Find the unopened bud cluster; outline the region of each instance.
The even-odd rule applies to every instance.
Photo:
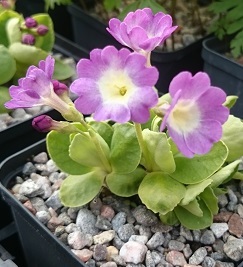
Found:
[[[21,28],[20,28],[23,33],[22,38],[22,43],[25,44],[30,45],[34,45],[36,41],[36,36],[43,36],[47,34],[48,30],[49,30],[47,26],[42,24],[38,24],[38,23],[35,19],[31,17],[27,17],[24,22],[21,26]]]

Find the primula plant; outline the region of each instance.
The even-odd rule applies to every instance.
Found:
[[[243,141],[242,135],[243,125],[240,119],[229,114],[229,109],[235,101],[235,96],[227,97],[224,91],[211,85],[208,75],[202,71],[194,75],[188,72],[180,72],[171,82],[168,95],[159,96],[155,87],[159,74],[156,68],[150,65],[150,53],[176,30],[177,26],[172,26],[172,17],[161,12],[155,14],[147,7],[128,14],[124,21],[111,19],[108,30],[118,41],[127,47],[117,50],[113,45],[91,51],[89,59],[81,59],[77,64],[77,78],[70,86],[69,90],[77,95],[73,103],[68,96],[68,87],[53,79],[55,60],[50,56],[40,61],[38,67],[32,65],[28,70],[25,78],[20,78],[18,84],[10,87],[11,100],[4,105],[9,109],[42,105],[48,105],[60,112],[65,119],[64,121],[56,121],[45,115],[33,119],[33,125],[38,131],[49,132],[46,139],[48,152],[51,158],[62,171],[68,174],[61,186],[59,193],[60,199],[65,206],[74,207],[85,205],[100,194],[103,188],[107,188],[111,193],[123,197],[138,195],[142,203],[159,216],[162,222],[173,225],[180,223],[190,229],[199,229],[209,226],[218,210],[217,196],[226,192],[221,184],[227,182],[234,176],[241,178],[238,166],[241,161]]]
[[[23,76],[31,65],[38,65],[39,61],[46,58],[52,51],[55,39],[52,20],[48,14],[36,14],[30,17],[25,18],[18,13],[10,9],[10,1],[0,1],[0,5],[3,9],[0,9],[0,59],[1,64],[0,73],[0,112],[7,112],[3,105],[6,100],[10,99],[8,92],[8,83],[17,83],[18,79]],[[66,64],[64,64],[61,60],[57,60],[55,68],[55,78],[63,80],[73,76],[73,69]]]

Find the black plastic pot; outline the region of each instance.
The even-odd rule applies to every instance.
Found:
[[[45,133],[39,133],[33,129],[32,124],[32,119],[31,119],[15,124],[0,132],[0,145],[1,149],[0,158],[0,162],[8,156],[41,139],[45,137]],[[56,34],[55,41],[55,45],[53,51],[61,54],[67,57],[72,57],[76,62],[81,58],[88,56],[88,52],[80,46],[77,45],[69,41],[60,35]],[[62,118],[58,112],[54,110],[49,111],[44,113],[48,115],[57,120]]]
[[[194,74],[199,71],[203,70],[203,61],[201,57],[202,41],[205,39],[203,38],[188,46],[182,49],[172,52],[162,52],[158,50],[153,51],[151,57],[151,61],[152,65],[156,66],[160,72],[160,76],[156,86],[158,90],[162,93],[168,92],[168,88],[171,81],[174,76],[180,72],[186,70],[190,71]],[[72,4],[68,6],[68,11],[71,15],[72,22],[73,28],[73,33],[74,41],[79,45],[90,51],[95,48],[102,48],[108,45],[113,45],[119,49],[123,46],[119,43],[110,35],[106,29],[107,25],[92,16],[84,11],[78,6],[76,4]]]
[[[54,27],[55,32],[62,35],[70,40],[73,40],[73,34],[71,24],[71,20],[70,15],[67,11],[67,6],[65,5],[55,5],[55,9],[49,9],[48,12],[52,20]],[[37,13],[43,13],[47,12],[45,9],[45,1],[43,0],[22,0],[20,1],[16,1],[15,7],[15,11],[19,12],[19,13],[23,14],[24,17],[27,17]]]
[[[204,71],[207,72],[211,79],[212,85],[217,86],[221,88],[229,95],[237,95],[239,98],[234,106],[231,110],[231,114],[232,114],[238,117],[243,118],[243,66],[228,58],[223,54],[227,51],[228,47],[226,43],[219,41],[216,37],[212,37],[207,39],[203,41],[202,57],[204,60]]]
[[[26,261],[26,265],[22,267],[44,267],[42,266],[55,267],[60,266],[85,267],[85,265],[72,253],[70,249],[61,242],[41,223],[37,220],[35,216],[24,207],[11,193],[7,188],[10,188],[14,178],[20,173],[23,166],[32,155],[45,151],[45,140],[42,140],[29,147],[28,147],[6,159],[0,164],[0,177],[1,181],[0,186],[0,192],[3,199],[11,208],[13,214],[14,220],[21,244]]]

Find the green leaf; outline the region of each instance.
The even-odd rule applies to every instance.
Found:
[[[172,212],[169,212],[163,215],[161,214],[159,214],[159,217],[162,222],[163,223],[169,225],[173,225],[178,224],[179,221],[178,220],[176,216],[174,211],[170,211]]]
[[[48,133],[46,138],[47,150],[50,156],[57,166],[63,171],[69,174],[75,175],[87,173],[87,172],[91,171],[91,169],[78,163],[70,158],[69,153],[70,139],[69,134],[66,134],[60,133],[56,131],[52,131]]]
[[[11,99],[9,93],[9,88],[2,86],[0,86],[0,113],[9,113],[11,110],[5,108],[4,103],[10,100]]]
[[[20,30],[20,18],[14,17],[9,19],[6,25],[6,31],[9,43],[10,44],[17,42],[21,42],[21,38],[22,34]]]
[[[97,169],[97,170],[81,175],[71,175],[66,178],[62,183],[59,193],[60,198],[62,203],[64,206],[73,207],[77,207],[82,206],[86,204],[92,200],[100,191],[102,187],[104,179],[104,175],[103,171],[101,171]]]
[[[120,174],[112,173],[107,175],[106,179],[106,183],[110,191],[119,196],[126,197],[128,197],[137,194],[138,190],[138,188],[141,182],[146,174],[145,170],[141,168],[136,168],[133,172],[126,174]]]
[[[111,143],[111,147],[110,160],[112,167],[114,173],[124,174],[129,173],[135,170],[139,164],[141,156],[141,152],[139,144],[137,138],[134,126],[128,122],[124,124],[115,124],[113,127],[114,131]]]
[[[167,137],[165,133],[157,132],[150,131],[149,129],[144,129],[143,132],[144,142],[145,140],[146,144],[150,160],[151,160],[150,164],[148,164],[152,166],[152,171],[159,171],[159,170],[163,171],[167,173],[171,173],[174,172],[176,167],[172,152],[171,151],[171,147],[168,141]]]
[[[104,7],[107,12],[109,12],[115,9],[116,8],[118,9],[119,8],[121,4],[121,0],[104,0],[103,3]]]
[[[207,187],[200,195],[200,197],[204,202],[207,206],[209,210],[210,210],[212,214],[216,215],[218,212],[218,199],[215,195],[213,189],[209,187]]]
[[[203,213],[203,216],[196,216],[190,212],[186,209],[181,206],[177,206],[174,211],[178,219],[183,226],[187,228],[192,230],[203,229],[208,227],[212,224],[213,220],[213,216],[212,214],[203,200],[198,200],[199,206]]]
[[[10,18],[16,18],[21,19],[22,17],[21,15],[14,11],[10,10],[6,10],[0,13],[0,36],[1,36],[0,40],[0,44],[2,44],[7,47],[8,47],[9,43],[8,34],[7,36],[6,26]]]
[[[63,61],[59,59],[55,59],[55,63],[54,76],[53,74],[54,79],[58,80],[60,80],[58,81],[67,79],[71,77],[75,74],[75,69],[73,68],[69,65]]]
[[[164,173],[160,172],[152,172],[154,173],[147,174],[140,185],[138,192],[139,197],[144,204],[155,213],[159,212],[160,214],[164,215],[174,209],[185,195],[186,190],[185,186],[173,179],[169,176]]]
[[[186,191],[185,195],[180,204],[183,205],[181,206],[187,205],[196,198],[199,194],[203,192],[206,187],[211,184],[213,180],[212,180],[210,176],[210,179],[208,179],[204,180],[199,183],[195,184],[193,184],[186,186]]]
[[[14,75],[16,71],[16,63],[14,59],[11,55],[6,47],[2,45],[0,45],[0,60],[1,64],[0,73],[0,85],[5,83],[9,81]]]
[[[174,173],[170,174],[173,178],[180,182],[184,184],[195,184],[207,179],[209,177],[214,173],[222,166],[226,159],[228,154],[228,150],[224,143],[220,141],[213,146],[209,153],[202,155],[197,155],[192,158],[187,158],[183,156],[179,156],[175,157],[176,169]]]
[[[71,143],[69,153],[70,151],[70,157],[75,161],[82,165],[89,167],[99,167],[104,169],[104,167],[101,156],[97,149],[93,140],[88,134],[86,136],[81,134],[76,134],[73,139]],[[107,157],[109,153],[109,148],[104,139],[97,134],[96,135],[97,141],[98,141],[100,146],[101,146]]]
[[[221,184],[226,182],[233,177],[234,177],[234,175],[238,169],[238,167],[241,162],[241,160],[237,160],[233,162],[222,168],[210,177],[213,181],[211,184],[211,187],[214,188],[218,187]]]
[[[235,95],[231,95],[226,97],[226,101],[224,102],[224,106],[225,106],[230,109],[231,108],[234,106],[239,97]]]
[[[228,148],[229,152],[228,154],[227,161],[233,161],[239,158],[243,155],[243,134],[242,136],[243,128],[243,122],[238,118],[232,115],[230,115],[227,120],[223,125],[223,135],[221,139],[225,144]]]
[[[53,23],[51,17],[47,14],[43,13],[41,14],[36,14],[32,16],[38,23],[38,24],[42,24],[48,27],[49,30],[48,31],[44,36],[37,36],[35,46],[40,48],[45,51],[48,52],[52,51],[54,44],[55,40],[55,36],[53,27]]]
[[[15,58],[15,60],[26,65],[26,67],[29,67],[31,65],[38,65],[39,61],[46,58],[48,55],[48,53],[40,49],[33,46],[23,44],[19,42],[18,42],[11,44],[9,47],[9,51],[11,55]]]
[[[88,123],[96,130],[94,131],[96,131],[100,134],[103,139],[105,140],[109,147],[111,146],[111,142],[113,134],[113,129],[108,123],[102,122],[92,121]]]
[[[181,205],[180,203],[180,207],[181,206],[185,209],[191,213],[196,216],[201,217],[203,216],[203,212],[200,207],[198,202],[197,199],[192,200],[190,203],[189,203],[186,205]]]

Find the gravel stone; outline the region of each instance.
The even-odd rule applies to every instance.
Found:
[[[124,225],[123,225],[119,228],[117,232],[119,237],[122,241],[127,242],[131,236],[136,234],[134,227],[132,224],[126,224]]]
[[[36,184],[33,180],[29,179],[22,183],[19,189],[19,193],[27,197],[34,197],[38,196],[43,193],[43,190],[40,185]]]
[[[62,207],[62,204],[59,197],[59,191],[55,191],[45,202],[45,204],[49,207],[54,208],[52,209],[56,210]]]
[[[99,231],[99,229],[95,226],[96,222],[96,216],[89,210],[85,208],[81,208],[78,213],[77,216],[76,221],[76,225],[80,228],[82,232],[87,233],[94,235],[97,235]]]
[[[124,212],[119,212],[113,217],[112,222],[111,220],[113,230],[118,231],[119,228],[126,223],[126,213]]]
[[[150,226],[154,225],[158,222],[158,218],[156,216],[152,211],[145,208],[145,206],[140,205],[134,209],[133,214],[133,215],[138,223],[145,226]]]
[[[215,242],[215,238],[214,233],[210,230],[205,230],[201,236],[200,240],[202,244],[207,245],[213,244]]]
[[[94,250],[93,257],[96,261],[99,261],[106,260],[107,256],[107,250],[106,246],[105,246],[101,244],[97,244],[94,246]]]
[[[171,250],[183,251],[182,250],[184,249],[185,245],[185,244],[176,240],[170,240],[168,244],[168,248]]]
[[[146,245],[147,245],[148,248],[152,250],[152,249],[156,249],[159,246],[163,245],[165,239],[163,234],[159,232],[158,232],[154,234],[149,240]]]
[[[224,233],[228,230],[228,224],[226,223],[213,223],[210,227],[210,228],[214,234],[216,238],[218,238],[222,237]]]
[[[115,231],[113,230],[107,230],[109,231],[105,231],[97,235],[93,236],[94,242],[94,244],[104,244],[110,242],[115,236]]]
[[[227,256],[231,259],[235,261],[239,261],[243,259],[243,239],[238,239],[233,237],[229,237],[227,241],[224,245],[224,251]]]
[[[199,264],[203,262],[204,259],[207,255],[207,251],[205,247],[199,247],[201,248],[197,249],[189,259],[189,264],[199,265]]]
[[[148,249],[147,248],[145,245],[134,241],[128,241],[122,246],[120,250],[120,254],[119,254],[125,261],[126,262],[137,264],[142,263],[144,260]]]
[[[214,259],[210,257],[206,256],[203,261],[202,263],[202,267],[215,267],[216,263]]]

